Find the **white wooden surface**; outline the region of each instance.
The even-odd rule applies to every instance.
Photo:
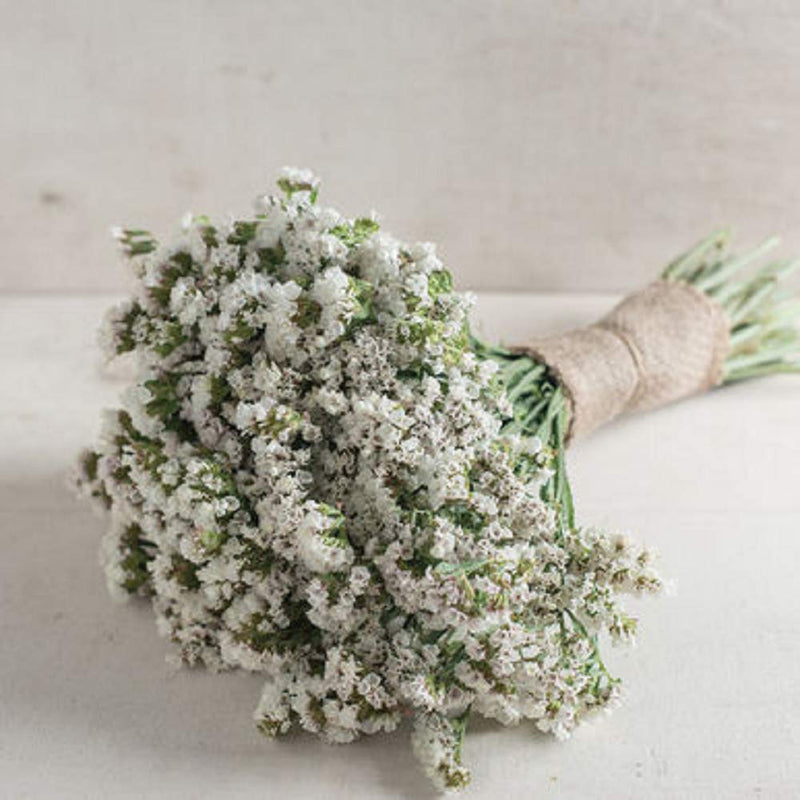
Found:
[[[463,284],[474,287],[613,291],[638,287],[675,253],[718,226],[734,226],[747,246],[775,231],[786,236],[787,252],[800,250],[800,5],[789,0],[374,0],[0,0],[0,235],[5,263],[0,268],[0,289],[120,290],[122,280],[106,230],[113,224],[145,226],[165,235],[187,210],[221,214],[249,212],[252,197],[270,187],[276,171],[286,163],[315,168],[326,181],[322,198],[352,215],[378,208],[390,230],[405,238],[435,241]]]
[[[614,425],[575,447],[570,460],[580,519],[629,531],[663,551],[663,572],[677,583],[676,595],[639,604],[643,635],[636,650],[610,652],[609,662],[627,683],[627,703],[614,713],[583,728],[568,743],[557,743],[524,727],[513,729],[477,724],[466,744],[475,784],[464,798],[531,797],[565,800],[786,800],[800,796],[800,605],[797,592],[800,557],[800,425],[800,378],[784,377],[735,387]],[[115,606],[108,599],[95,555],[104,523],[72,499],[62,482],[77,449],[92,439],[100,406],[112,404],[120,384],[100,370],[92,331],[111,297],[0,297],[0,763],[0,798],[42,800],[315,798],[338,800],[430,797],[428,785],[417,770],[403,732],[334,748],[302,735],[275,744],[258,735],[249,719],[261,684],[256,676],[171,672],[164,662],[166,650],[146,605]],[[479,310],[486,334],[507,339],[587,321],[609,306],[609,297],[517,295],[481,295]]]

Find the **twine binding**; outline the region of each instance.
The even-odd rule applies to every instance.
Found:
[[[655,408],[706,390],[722,382],[724,361],[729,349],[729,322],[721,306],[696,288],[684,282],[658,281],[627,297],[597,323],[562,335],[537,340],[518,350],[547,364],[561,384],[570,406],[570,420],[567,441],[584,436],[622,413]]]

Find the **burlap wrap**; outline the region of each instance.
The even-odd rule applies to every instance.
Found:
[[[723,363],[729,348],[729,324],[722,307],[688,284],[659,281],[627,297],[600,321],[591,326],[554,337],[537,340],[520,350],[547,364],[559,380],[571,407],[568,440],[585,435],[624,412],[654,408],[706,390],[721,382]]]

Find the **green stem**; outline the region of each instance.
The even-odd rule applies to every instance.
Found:
[[[662,280],[686,282],[706,294],[722,306],[730,322],[730,348],[723,367],[723,383],[775,373],[800,371],[800,332],[798,328],[800,305],[796,300],[782,302],[782,282],[800,267],[800,259],[770,262],[758,267],[757,262],[780,242],[776,237],[771,237],[754,249],[739,256],[726,255],[727,237],[726,233],[716,233],[701,242],[667,267],[662,275]],[[753,273],[743,279],[739,278],[743,270],[753,266]]]

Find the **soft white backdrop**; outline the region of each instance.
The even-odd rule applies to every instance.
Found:
[[[185,211],[244,212],[285,162],[313,167],[327,181],[324,198],[353,214],[377,208],[389,228],[404,237],[435,240],[462,284],[469,287],[615,291],[641,284],[677,250],[720,224],[733,225],[747,244],[775,230],[800,249],[800,8],[788,1],[580,0],[553,3],[542,0],[226,0],[0,0],[0,242],[0,290],[117,290],[123,281],[107,231],[113,223],[139,224],[166,234]]]
[[[100,406],[114,403],[121,382],[100,368],[93,333],[104,308],[123,293],[124,274],[107,231],[113,223],[137,224],[167,234],[185,211],[243,214],[284,163],[312,166],[326,181],[323,198],[352,215],[378,208],[388,228],[405,238],[435,239],[462,286],[515,292],[479,292],[477,329],[510,342],[588,322],[609,308],[619,292],[643,283],[676,251],[721,223],[736,226],[745,245],[774,230],[800,251],[800,4],[776,0],[459,0],[0,0],[0,800],[208,800],[263,797],[411,800],[433,797],[400,734],[333,749],[308,736],[271,744],[258,735],[248,716],[260,690],[257,676],[170,675],[147,609],[111,605],[95,555],[104,524],[67,493],[63,475],[96,430]],[[580,520],[627,531],[664,552],[663,573],[677,582],[678,594],[640,607],[644,635],[637,651],[608,654],[628,690],[627,705],[562,745],[530,732],[477,725],[467,744],[476,784],[464,799],[539,797],[566,800],[793,800],[800,796],[800,634],[797,587],[799,497],[798,377],[785,376],[744,384],[616,424],[569,452]]]

